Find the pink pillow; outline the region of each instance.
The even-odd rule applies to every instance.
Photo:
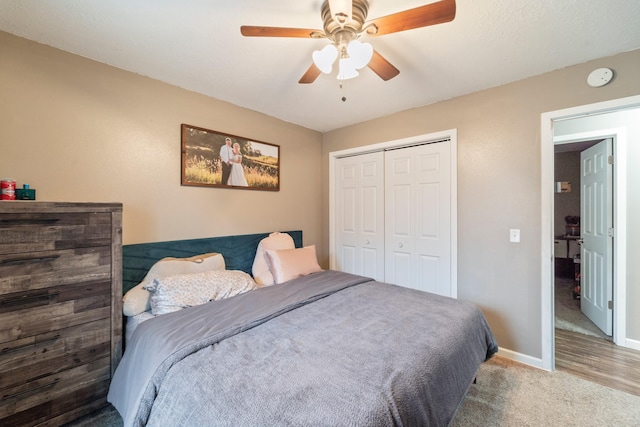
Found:
[[[252,269],[253,278],[258,285],[263,286],[274,285],[274,278],[270,270],[266,253],[267,250],[272,250],[295,249],[295,244],[293,239],[288,233],[273,232],[267,237],[261,240],[258,246]]]
[[[266,250],[266,254],[269,259],[270,268],[276,284],[282,283],[298,277],[316,272],[322,271],[317,261],[315,245],[311,245],[303,248],[295,249],[273,250]]]

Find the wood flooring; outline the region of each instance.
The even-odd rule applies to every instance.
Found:
[[[555,329],[555,365],[557,370],[566,372],[590,381],[635,395],[640,396],[640,351],[617,346],[610,341],[574,332],[559,329]]]

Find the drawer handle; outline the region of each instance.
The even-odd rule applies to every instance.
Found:
[[[7,298],[0,300],[0,304],[6,305],[10,305],[19,304],[29,301],[36,300],[49,300],[59,295],[60,293],[59,291],[55,291],[57,292],[38,294],[24,295],[19,297]]]
[[[15,224],[43,224],[43,225],[55,223],[60,221],[60,218],[12,218],[8,219],[4,218],[5,219],[0,219],[0,223]]]
[[[53,256],[39,257],[30,257],[14,259],[5,259],[0,261],[0,265],[12,265],[25,263],[30,262],[46,262],[53,261],[59,258],[59,255],[51,255]]]
[[[25,344],[18,346],[10,348],[6,347],[1,350],[0,354],[3,355],[8,354],[25,348],[51,342],[54,342],[60,338],[60,334],[57,334],[52,337],[41,341],[37,341],[32,343]]]
[[[35,387],[32,389],[23,391],[9,395],[6,395],[2,397],[1,401],[9,400],[26,395],[33,394],[42,390],[55,386],[61,379],[57,378],[50,383],[45,384]]]

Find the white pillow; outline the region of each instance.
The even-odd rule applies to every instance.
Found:
[[[301,276],[310,274],[316,272],[322,271],[317,261],[315,245],[302,248],[282,250],[267,250],[266,252],[270,261],[271,271],[274,277],[275,283],[279,284]]]
[[[225,270],[225,262],[223,256],[218,253],[208,253],[185,258],[176,258],[170,257],[164,258],[156,262],[147,273],[144,279],[137,285],[126,293],[123,298],[123,312],[125,316],[132,316],[151,310],[150,301],[150,293],[143,287],[156,279],[181,274],[197,273],[206,271],[219,270]]]
[[[274,278],[271,272],[266,255],[267,250],[295,249],[295,244],[293,238],[287,233],[274,232],[267,237],[261,240],[258,246],[252,269],[253,278],[259,286],[268,286],[274,284]]]
[[[200,305],[213,300],[220,300],[234,296],[256,288],[256,284],[248,273],[237,270],[223,270],[221,271],[208,271],[200,273],[179,275],[154,279],[153,282],[143,287],[151,293],[150,301],[152,314],[156,316],[173,312],[185,308]]]

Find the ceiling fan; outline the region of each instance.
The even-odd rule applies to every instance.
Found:
[[[254,26],[241,26],[241,35],[251,37],[327,38],[330,42],[323,50],[313,52],[313,62],[298,82],[302,84],[313,83],[322,72],[331,73],[333,63],[339,58],[338,79],[342,80],[358,76],[357,70],[367,66],[385,81],[398,75],[400,71],[369,45],[358,40],[362,35],[371,36],[379,36],[452,21],[455,17],[456,9],[455,0],[443,0],[368,21],[367,16],[369,5],[368,0],[325,0],[322,5],[321,12],[324,30],[297,28]]]

